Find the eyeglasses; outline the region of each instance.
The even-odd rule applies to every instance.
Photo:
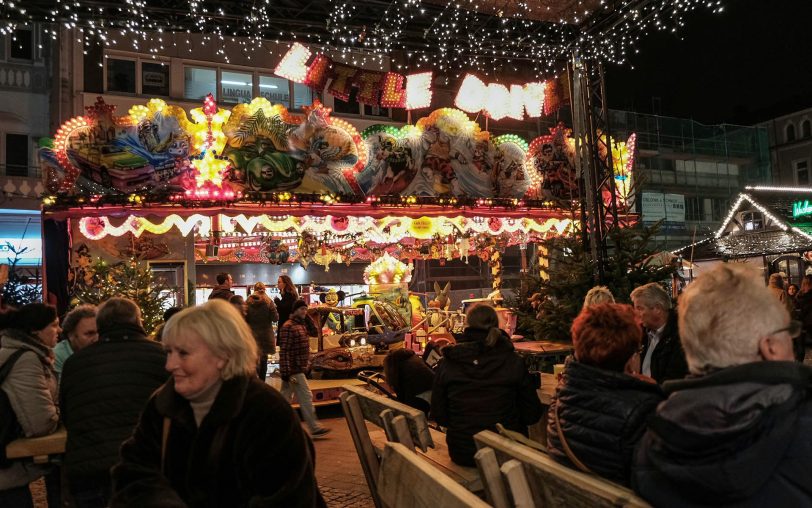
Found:
[[[796,338],[801,335],[803,329],[803,325],[801,321],[791,320],[788,326],[781,329],[775,331],[769,334],[773,336],[783,332],[787,332],[792,339]]]

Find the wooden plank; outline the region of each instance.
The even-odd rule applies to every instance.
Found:
[[[522,463],[517,460],[513,459],[504,463],[500,468],[502,473],[507,480],[514,502],[515,508],[535,508],[536,506]]]
[[[393,428],[398,442],[402,444],[411,451],[415,451],[415,447],[413,442],[411,436],[406,418],[402,415],[398,415],[392,419]]]
[[[492,448],[486,447],[477,451],[474,457],[483,483],[488,502],[495,508],[511,508],[512,505],[508,496],[496,456]]]
[[[428,463],[471,492],[480,492],[484,488],[477,468],[470,468],[456,464],[450,459],[444,438],[439,438],[436,442],[435,448],[431,448],[424,452],[418,449],[416,451],[417,455]],[[370,430],[369,435],[375,449],[381,454],[388,440],[383,430]],[[432,429],[432,432],[436,432],[442,436],[442,434]]]
[[[536,504],[540,506],[595,507],[614,507],[618,506],[641,507],[650,506],[629,489],[596,476],[585,474],[558,463],[547,455],[510,440],[490,431],[484,431],[473,436],[479,448],[489,447],[493,449],[500,464],[515,459],[525,465]],[[541,486],[534,490],[533,486]]]
[[[45,436],[33,438],[23,438],[12,441],[6,446],[6,456],[10,459],[33,457],[36,463],[41,463],[48,462],[48,456],[64,454],[67,435],[66,429],[61,425],[54,433]]]
[[[490,505],[420,459],[419,455],[411,452],[399,443],[387,443],[384,449],[379,477],[378,492],[383,505],[389,508],[484,508]]]
[[[382,508],[382,504],[377,493],[378,476],[380,467],[380,461],[371,440],[356,396],[344,391],[340,397],[343,411],[366,479],[376,508]]]
[[[358,400],[364,419],[384,429],[385,425],[380,415],[385,409],[391,409],[396,416],[401,415],[406,418],[414,444],[424,451],[434,446],[429,430],[428,424],[425,414],[419,410],[356,386],[344,386],[346,391],[358,396]]]

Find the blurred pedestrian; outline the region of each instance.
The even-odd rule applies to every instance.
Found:
[[[228,301],[235,294],[231,289],[233,282],[233,280],[230,274],[226,272],[222,272],[216,276],[217,283],[214,287],[208,298],[209,300],[216,299],[222,299]]]
[[[293,305],[299,298],[298,292],[289,275],[279,275],[277,283],[277,287],[280,293],[280,297],[273,298],[278,312],[279,318],[277,332],[277,338],[278,340],[282,325],[290,318]]]
[[[16,417],[19,428],[19,437],[39,437],[49,435],[57,430],[59,415],[57,404],[57,378],[53,367],[54,355],[52,350],[56,345],[60,329],[56,309],[48,304],[32,303],[16,309],[8,309],[0,315],[0,366],[10,361],[14,362],[2,386]],[[34,464],[29,460],[14,460],[6,467],[0,468],[0,507],[33,508],[33,501],[28,483],[44,476],[49,506],[61,506],[60,472],[58,468],[49,464]]]
[[[247,302],[246,319],[258,346],[260,352],[257,370],[260,379],[265,380],[267,372],[267,356],[276,353],[276,342],[273,330],[273,323],[279,320],[279,314],[275,304],[266,293],[266,287],[264,283],[258,281],[253,288],[253,292],[248,298]]]
[[[319,438],[329,433],[330,429],[325,427],[317,420],[315,410],[312,403],[312,394],[306,378],[310,359],[310,342],[306,324],[307,316],[307,304],[302,300],[298,300],[293,303],[291,317],[281,326],[278,343],[280,358],[280,373],[283,381],[281,392],[286,399],[290,400],[291,396],[295,393],[303,417],[308,426],[312,437]]]

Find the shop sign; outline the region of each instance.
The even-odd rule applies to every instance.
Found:
[[[804,200],[800,201],[795,201],[793,204],[793,218],[803,217],[812,215],[812,203],[808,200]]]

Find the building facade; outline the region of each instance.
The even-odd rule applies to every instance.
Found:
[[[773,170],[774,183],[778,185],[789,186],[809,187],[812,183],[812,107],[764,122],[759,125],[767,130],[769,142],[770,154]]]
[[[762,126],[750,127],[726,124],[704,125],[692,120],[612,110],[610,114],[610,126],[614,138],[623,140],[632,133],[636,133],[638,153],[635,163],[639,191],[636,208],[645,224],[663,221],[658,239],[664,249],[673,250],[705,236],[718,229],[728,212],[732,201],[745,186],[772,183],[767,136],[767,129]]]

